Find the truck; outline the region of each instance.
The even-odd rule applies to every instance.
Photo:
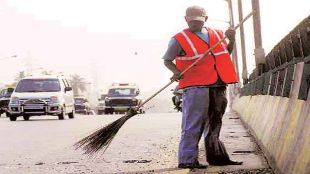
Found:
[[[132,83],[114,83],[108,88],[108,92],[106,97],[105,98],[105,107],[104,112],[105,114],[122,113],[126,113],[130,108],[136,109],[143,102],[141,96],[139,87],[136,84]],[[140,113],[144,113],[144,111],[142,107],[137,111]]]

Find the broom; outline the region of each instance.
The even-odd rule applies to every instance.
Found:
[[[172,84],[175,80],[171,80],[171,81],[154,94],[144,101],[144,102],[139,105],[134,109],[130,109],[125,115],[113,122],[94,132],[88,136],[82,139],[74,144],[76,150],[77,149],[81,148],[84,150],[84,154],[88,154],[90,156],[94,155],[96,153],[101,150],[103,150],[103,154],[109,146],[113,139],[117,133],[127,120],[134,116],[138,114],[138,110],[149,101],[165,89]],[[180,73],[179,77],[182,77],[182,75],[194,66],[200,59],[208,54],[216,47],[227,38],[226,36],[220,40],[203,54],[198,57],[195,61],[182,72]],[[235,30],[252,15],[252,12],[242,20],[238,25],[233,28]]]

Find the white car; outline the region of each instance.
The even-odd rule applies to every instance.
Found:
[[[11,97],[9,105],[9,116],[11,121],[16,121],[17,117],[23,116],[24,120],[29,120],[29,116],[34,116],[53,115],[57,116],[62,121],[67,113],[68,117],[72,119],[75,113],[74,106],[74,101],[73,92],[72,88],[66,79],[62,76],[35,76],[33,77],[27,77],[20,80],[17,85]]]

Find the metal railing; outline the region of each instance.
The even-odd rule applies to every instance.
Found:
[[[241,90],[241,96],[252,95],[267,95],[287,97],[291,97],[292,84],[293,82],[297,64],[303,62],[304,66],[303,65],[302,77],[298,97],[298,99],[304,100],[308,99],[310,83],[310,15],[299,24],[286,36],[266,55],[266,64],[264,67],[264,73],[258,76],[257,77],[257,73],[252,73],[249,79],[249,83],[243,86]]]

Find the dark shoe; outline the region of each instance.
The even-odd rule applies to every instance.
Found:
[[[241,162],[229,160],[230,161],[226,161],[214,162],[208,162],[210,166],[211,165],[218,166],[233,165],[241,165],[244,163],[242,162]]]
[[[243,163],[244,162],[235,161],[231,161],[231,159],[228,163],[228,165],[242,165]]]
[[[178,168],[182,168],[183,169],[187,168],[192,169],[196,168],[199,169],[206,169],[207,167],[207,165],[199,164],[201,163],[197,162],[195,163],[180,163],[178,166]]]

